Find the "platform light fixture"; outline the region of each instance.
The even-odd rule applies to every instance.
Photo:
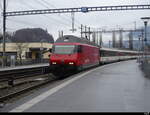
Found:
[[[150,17],[142,17],[141,20],[143,20],[145,28],[144,31],[145,29],[144,34],[145,32],[144,37],[144,43],[145,41],[144,49],[145,59],[146,61],[146,52],[147,40],[147,28],[148,22],[150,19]]]
[[[147,42],[147,26],[148,22],[150,19],[150,17],[142,17],[141,19],[143,20],[145,28],[145,34],[144,41]]]

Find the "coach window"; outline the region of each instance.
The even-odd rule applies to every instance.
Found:
[[[102,57],[105,57],[105,51],[102,51],[101,49],[100,54]]]

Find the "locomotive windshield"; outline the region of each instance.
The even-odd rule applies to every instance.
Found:
[[[75,45],[55,45],[53,48],[53,53],[56,54],[70,54],[75,53],[75,48],[76,50]]]

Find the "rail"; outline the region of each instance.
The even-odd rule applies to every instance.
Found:
[[[44,80],[40,81],[42,82],[38,82],[32,83],[32,81],[30,85],[28,82],[28,84],[21,86],[23,85],[16,85],[14,89],[12,86],[12,88],[8,90],[7,88],[7,93],[2,92],[5,94],[1,95],[0,96],[0,108],[4,107],[6,103],[7,100],[8,102],[8,100],[17,96],[21,96],[20,95],[25,93],[29,91],[40,87],[47,84],[52,82],[56,80],[58,78],[51,75],[49,78],[49,74],[45,74],[41,76],[45,77],[43,76],[48,76],[48,78]],[[9,91],[10,90],[12,91]]]

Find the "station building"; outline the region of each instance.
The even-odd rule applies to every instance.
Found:
[[[11,56],[15,56],[16,59],[19,59],[19,54],[20,54],[22,59],[39,59],[41,58],[48,59],[49,57],[50,52],[49,51],[52,47],[53,44],[51,43],[40,43],[36,42],[38,43],[6,43],[6,56],[11,57]],[[2,56],[3,49],[3,45],[1,42],[0,47],[0,56]],[[42,58],[41,56],[42,53]]]
[[[40,28],[34,28],[30,29],[22,29],[15,32],[11,37],[7,37],[6,40],[6,47],[5,45],[6,50],[5,53],[7,60],[11,60],[11,58],[14,58],[16,60],[20,60],[18,59],[25,60],[36,60],[47,59],[49,58],[50,50],[51,49],[54,42],[52,35],[51,35],[46,31]],[[1,38],[0,47],[0,60],[2,60],[3,46],[2,40]]]

